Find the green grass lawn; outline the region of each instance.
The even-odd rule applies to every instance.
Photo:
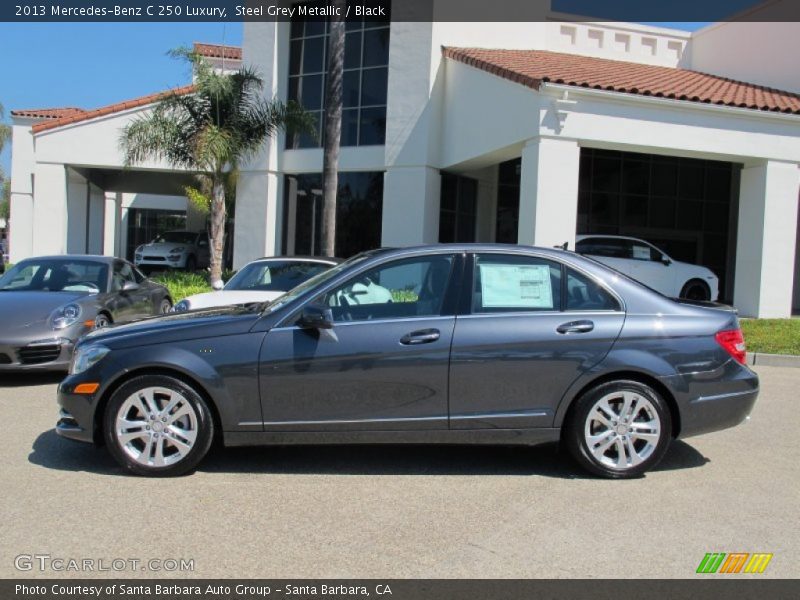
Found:
[[[756,352],[774,354],[783,354],[800,355],[800,319],[741,319],[741,327],[743,331],[748,352]]]
[[[150,279],[167,287],[171,297],[175,303],[191,295],[212,291],[212,288],[208,282],[208,276],[207,272],[166,271],[151,274]]]

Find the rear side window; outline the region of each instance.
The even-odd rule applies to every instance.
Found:
[[[609,238],[587,238],[576,243],[576,250],[578,253],[613,258],[632,258],[631,240]]]
[[[472,308],[473,313],[525,312],[530,311],[558,311],[561,307],[561,266],[557,263],[535,257],[488,254],[477,254],[474,262]]]
[[[566,268],[567,275],[566,284],[566,311],[619,311],[621,307],[615,298],[596,282],[588,277],[570,268]]]

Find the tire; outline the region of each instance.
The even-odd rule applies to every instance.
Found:
[[[131,379],[114,392],[107,405],[103,420],[103,435],[107,446],[114,459],[126,470],[138,475],[156,477],[178,476],[194,470],[207,453],[213,440],[214,426],[210,410],[204,399],[193,387],[174,377],[163,375],[144,375]]]
[[[709,301],[711,294],[709,286],[703,281],[698,279],[694,279],[687,282],[681,290],[680,297],[692,300],[705,301]]]
[[[173,305],[169,298],[165,297],[160,302],[158,310],[158,314],[161,315],[170,313]]]
[[[187,258],[185,265],[185,270],[191,272],[195,271],[197,266],[196,258],[192,255]]]
[[[111,318],[107,314],[103,313],[99,313],[95,319],[94,329],[99,329],[110,326],[113,322]]]
[[[601,384],[589,390],[578,399],[570,411],[565,427],[563,439],[568,449],[580,466],[591,473],[605,478],[624,479],[639,477],[659,463],[668,449],[672,431],[671,414],[665,400],[651,387],[636,381],[621,380]]]

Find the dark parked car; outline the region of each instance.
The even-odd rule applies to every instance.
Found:
[[[67,370],[75,343],[84,333],[115,323],[122,323],[171,311],[172,303],[166,288],[147,279],[126,261],[110,257],[69,255],[25,259],[9,269],[0,279],[0,370]]]
[[[683,438],[738,425],[749,415],[758,394],[758,378],[745,364],[744,342],[734,310],[715,304],[671,300],[590,259],[562,250],[496,245],[440,245],[427,247],[375,250],[357,256],[318,275],[273,302],[256,308],[232,307],[176,314],[90,334],[77,347],[69,377],[60,384],[58,433],[72,439],[106,444],[117,461],[132,472],[147,475],[175,475],[196,467],[217,435],[228,445],[331,443],[463,443],[534,444],[561,440],[584,468],[596,474],[620,478],[638,476],[660,462],[672,438]]]

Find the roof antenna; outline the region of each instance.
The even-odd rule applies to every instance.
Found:
[[[555,245],[554,248],[560,249],[565,251],[568,250],[568,241],[563,242],[565,243],[559,245]]]

